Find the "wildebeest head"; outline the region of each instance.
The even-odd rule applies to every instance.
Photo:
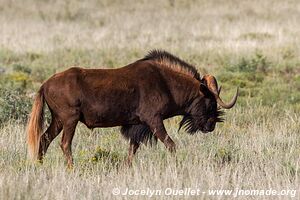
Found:
[[[183,125],[188,133],[193,134],[200,130],[200,131],[204,133],[211,132],[215,129],[216,122],[222,122],[223,120],[221,116],[223,115],[223,111],[219,110],[222,108],[228,109],[232,108],[235,104],[237,100],[238,94],[238,88],[235,95],[229,103],[227,104],[223,102],[219,95],[222,87],[219,88],[216,80],[214,76],[210,75],[206,75],[202,78],[199,90],[199,97],[194,100],[189,107],[186,114],[180,123],[179,130]]]

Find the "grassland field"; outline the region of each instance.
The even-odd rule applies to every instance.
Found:
[[[251,1],[191,0],[148,1],[94,0],[87,1],[71,0],[27,0],[23,1],[11,0],[0,0],[0,176],[0,199],[149,199],[142,195],[112,195],[114,187],[124,191],[128,188],[132,190],[174,188],[172,189],[196,188],[207,193],[196,196],[162,195],[153,196],[152,199],[233,199],[233,195],[208,195],[209,190],[217,189],[296,190],[294,195],[257,196],[253,195],[240,195],[234,199],[300,199],[300,2],[296,0],[278,1],[280,0]],[[124,66],[142,57],[151,49],[165,49],[197,67],[202,76],[207,73],[215,75],[222,88],[221,98],[228,100],[234,93],[237,86],[241,89],[237,105],[233,109],[226,111],[225,122],[217,125],[215,131],[209,134],[189,135],[183,131],[177,132],[180,116],[164,121],[169,134],[177,145],[176,156],[172,156],[160,142],[155,146],[141,146],[131,168],[124,166],[123,162],[127,155],[128,143],[122,138],[118,127],[112,128],[88,130],[82,123],[78,125],[73,142],[74,167],[71,171],[66,168],[64,157],[59,146],[61,135],[51,144],[43,165],[30,163],[27,158],[26,135],[26,124],[35,93],[42,83],[53,74],[73,66],[105,68],[115,68]],[[49,124],[49,112],[47,118]]]

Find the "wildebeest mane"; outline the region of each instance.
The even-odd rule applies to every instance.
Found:
[[[192,65],[171,54],[170,53],[163,50],[151,50],[142,60],[152,60],[157,62],[162,65],[170,68],[178,72],[180,72],[190,76],[200,81],[201,81],[200,76],[200,75],[195,67]]]
[[[150,145],[158,143],[157,142],[157,137],[153,135],[153,134],[148,126],[144,124],[139,124],[137,125],[125,125],[121,127],[121,132],[124,137],[128,140],[132,140],[138,143],[150,144]]]
[[[187,114],[185,115],[184,115],[179,125],[178,132],[179,132],[182,127],[186,130],[185,131],[192,135],[199,131],[200,129],[199,125],[201,121],[205,120],[205,116],[201,115],[191,115]],[[212,115],[216,116],[216,121],[219,122],[223,122],[223,118],[222,117],[224,114],[224,112],[220,110],[220,108],[219,107],[215,113],[211,113],[208,115]],[[199,107],[195,107],[191,109],[193,109],[197,110],[198,108]],[[201,113],[202,112],[196,111],[195,112],[197,113]]]

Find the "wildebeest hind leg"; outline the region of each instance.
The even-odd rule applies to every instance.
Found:
[[[66,158],[67,162],[68,168],[72,168],[73,164],[73,160],[71,146],[73,137],[75,132],[76,126],[78,122],[78,121],[77,117],[76,119],[70,119],[66,122],[64,122],[63,127],[63,134],[61,142],[61,148]]]
[[[42,160],[50,144],[57,136],[61,131],[62,129],[62,124],[52,113],[52,120],[49,127],[48,128],[45,132],[41,137],[40,142],[38,159],[41,163],[42,161]]]

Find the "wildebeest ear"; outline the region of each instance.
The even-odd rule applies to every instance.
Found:
[[[200,86],[200,92],[204,94],[204,96],[208,96],[212,94],[211,93],[205,84],[201,83]]]

